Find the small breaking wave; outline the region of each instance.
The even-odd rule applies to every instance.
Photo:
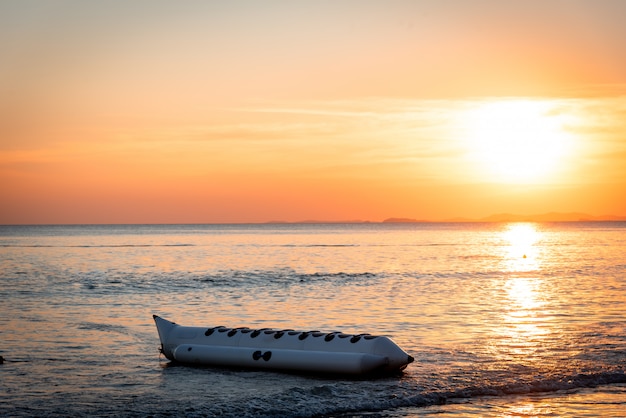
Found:
[[[402,384],[398,386],[391,384],[387,390],[357,390],[348,382],[331,382],[306,388],[294,387],[276,395],[253,399],[244,402],[234,411],[231,404],[223,409],[216,405],[222,415],[226,412],[226,416],[288,416],[311,417],[333,416],[338,417],[354,414],[370,414],[410,407],[424,407],[444,404],[460,400],[484,397],[505,397],[526,394],[552,393],[562,391],[588,388],[619,383],[626,383],[626,375],[623,370],[592,374],[582,373],[521,383],[509,383],[498,385],[480,385],[449,390],[421,391]],[[210,415],[217,411],[204,411]],[[383,381],[381,387],[387,386]]]
[[[308,273],[298,273],[292,270],[286,269],[285,270],[263,271],[241,271],[237,270],[227,271],[221,271],[214,274],[210,274],[192,278],[195,282],[206,283],[220,287],[237,287],[242,285],[271,286],[299,285],[311,283],[327,282],[331,284],[343,285],[349,282],[361,281],[374,279],[378,277],[376,273],[366,272],[348,273],[344,272],[326,273],[322,272]]]
[[[286,416],[308,418],[324,417],[371,416],[394,416],[392,411],[404,408],[419,408],[456,402],[462,400],[486,397],[504,398],[524,394],[552,393],[561,391],[588,388],[617,383],[626,383],[626,376],[622,370],[595,374],[578,374],[523,383],[510,383],[498,385],[479,385],[455,389],[426,391],[422,391],[403,379],[363,382],[357,385],[350,381],[323,380],[311,385],[296,385],[270,395],[244,397],[235,402],[230,399],[214,399],[211,403],[197,404],[193,407],[193,416],[253,417],[265,417]],[[169,402],[154,406],[142,412],[154,415],[156,406],[159,412],[154,416],[178,416],[180,411],[186,408],[185,403],[176,401],[173,403]]]

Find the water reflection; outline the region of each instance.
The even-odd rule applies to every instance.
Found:
[[[550,316],[547,311],[550,290],[543,277],[540,273],[541,263],[538,247],[543,234],[533,223],[516,223],[507,225],[501,236],[505,250],[503,254],[504,271],[512,274],[504,280],[500,279],[496,288],[501,296],[501,322],[495,330],[496,337],[492,348],[496,357],[519,364],[535,363],[548,351],[554,324],[550,324]]]
[[[514,278],[507,281],[506,286],[508,299],[513,302],[511,306],[515,309],[516,312],[524,314],[524,313],[531,312],[540,306],[541,304],[538,298],[538,279],[526,278]]]
[[[543,292],[541,279],[536,278],[510,278],[505,282],[506,296],[505,307],[502,311],[503,318],[502,325],[499,331],[502,349],[504,349],[504,355],[508,357],[517,357],[521,360],[531,360],[540,353],[544,351],[550,331],[550,325],[544,311]]]
[[[507,225],[506,229],[502,234],[503,243],[506,249],[506,253],[504,254],[506,266],[506,270],[513,272],[519,271],[524,272],[536,270],[540,269],[539,255],[537,243],[542,239],[542,232],[537,229],[535,224],[529,223],[514,223]]]

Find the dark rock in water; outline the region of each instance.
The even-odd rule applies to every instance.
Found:
[[[0,356],[0,364],[3,364],[5,359],[4,358],[3,356]]]

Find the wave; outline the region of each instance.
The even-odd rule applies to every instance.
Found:
[[[283,270],[268,270],[270,271],[256,270],[249,271],[241,270],[235,270],[221,271],[213,274],[197,277],[193,277],[191,280],[202,283],[209,283],[214,286],[223,287],[238,287],[243,285],[250,286],[284,286],[288,285],[327,282],[331,284],[342,285],[351,282],[375,279],[380,275],[370,272],[364,272],[348,273],[344,272],[326,273],[322,272],[308,273],[298,273],[290,269]]]
[[[85,322],[81,323],[77,325],[78,330],[95,331],[110,332],[119,333],[123,333],[125,334],[129,332],[127,328],[123,326],[119,325],[103,323]]]
[[[282,244],[278,245],[268,245],[268,247],[272,247],[295,248],[315,248],[320,247],[322,248],[327,247],[331,248],[340,247],[358,247],[363,246],[360,244]]]
[[[329,381],[309,387],[291,387],[280,393],[258,398],[244,399],[237,403],[228,401],[223,404],[217,403],[207,406],[207,410],[197,411],[201,416],[246,416],[269,417],[279,416],[310,417],[333,416],[337,417],[350,416],[379,416],[373,414],[396,410],[402,408],[419,408],[484,397],[497,397],[501,398],[525,394],[547,394],[562,391],[596,387],[611,384],[626,383],[626,374],[622,371],[617,371],[588,374],[583,373],[521,383],[476,386],[447,390],[421,391],[414,387],[410,388],[402,384],[395,386],[393,380],[365,382],[347,380],[337,382]],[[381,416],[393,416],[386,413]]]
[[[249,291],[265,289],[276,289],[283,290],[293,287],[304,287],[325,286],[338,287],[354,285],[364,286],[377,283],[386,276],[382,273],[366,272],[324,272],[300,273],[290,268],[271,270],[221,270],[208,273],[175,271],[171,272],[139,272],[135,273],[119,270],[95,270],[84,272],[65,272],[58,274],[59,279],[51,283],[47,281],[34,289],[48,296],[57,293],[66,294],[69,285],[72,291],[81,290],[94,296],[108,294],[178,294],[193,291],[232,292],[234,288]],[[16,272],[16,277],[21,276],[27,273]]]
[[[319,379],[312,385],[293,385],[280,392],[262,396],[240,396],[236,399],[214,399],[210,402],[193,405],[193,416],[252,417],[267,417],[286,416],[307,418],[324,417],[373,416],[397,416],[392,412],[404,408],[420,408],[451,403],[484,397],[495,397],[502,398],[524,394],[546,394],[619,383],[626,383],[626,376],[623,370],[593,374],[579,374],[523,383],[477,386],[446,390],[423,391],[418,388],[407,385],[402,378],[370,381]],[[149,415],[158,410],[157,416],[179,416],[186,405],[178,399],[168,402],[163,400],[141,412]],[[250,379],[261,378],[251,373]]]
[[[281,373],[230,370],[212,367],[209,374],[206,367],[178,366],[168,362],[161,371],[163,389],[170,388],[169,381],[180,383],[184,393],[165,391],[132,395],[132,403],[125,402],[127,398],[119,394],[105,402],[99,397],[87,392],[69,391],[62,397],[29,399],[27,406],[20,394],[13,394],[21,401],[9,410],[13,416],[62,416],[85,415],[96,412],[100,416],[183,416],[266,417],[286,416],[308,418],[320,417],[377,416],[404,416],[399,411],[403,408],[419,408],[456,403],[487,397],[506,399],[513,396],[532,394],[548,394],[615,384],[626,384],[626,375],[623,369],[591,373],[575,373],[551,377],[530,379],[524,382],[512,381],[505,383],[486,383],[454,388],[425,389],[408,376],[390,377],[379,379],[337,379],[330,377],[302,377]],[[263,387],[273,386],[280,389],[258,394],[251,392],[232,390],[217,397],[206,385],[216,381],[228,388],[234,388],[238,385],[259,385]],[[121,372],[110,376],[116,388],[137,385],[137,381],[120,380],[131,372]],[[25,362],[43,364],[54,362],[67,362],[67,358],[41,358],[11,359],[11,362]],[[87,328],[102,330],[98,324],[86,323]],[[197,402],[197,396],[206,398],[207,402]],[[93,367],[101,367],[101,363],[94,363]],[[8,404],[0,405],[0,412]]]

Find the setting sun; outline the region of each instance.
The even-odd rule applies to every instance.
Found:
[[[467,112],[467,140],[472,158],[487,175],[494,177],[497,182],[520,183],[543,182],[549,175],[555,173],[572,147],[573,137],[566,129],[566,124],[571,116],[557,112],[554,103],[546,100],[512,99],[489,101]]]

